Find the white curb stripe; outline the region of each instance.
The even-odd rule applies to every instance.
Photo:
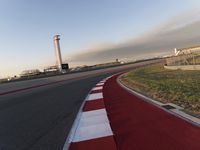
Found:
[[[110,124],[108,123],[102,123],[104,124],[100,124],[84,127],[82,127],[78,128],[74,138],[72,142],[77,142],[89,140],[99,138],[113,135],[112,131],[110,127]]]
[[[87,111],[81,114],[83,115],[80,117],[85,118],[92,117],[100,115],[106,115],[107,114],[105,109],[100,109],[92,111]]]
[[[96,84],[96,86],[103,86],[105,84],[103,83],[100,83]]]
[[[71,130],[68,136],[64,145],[63,150],[67,150],[70,148],[70,144],[73,142],[75,143],[81,141],[89,140],[98,138],[103,137],[112,136],[113,134],[107,115],[106,109],[101,109],[90,111],[83,112],[82,110],[84,106],[86,101],[96,100],[99,99],[103,99],[103,94],[101,91],[100,93],[88,94],[84,102],[83,102],[78,114],[74,122]],[[103,84],[108,80],[105,78],[97,84],[95,85],[99,87],[94,87],[91,91],[95,90],[99,90],[103,89]]]
[[[102,90],[103,88],[103,86],[98,86],[100,87],[95,87],[91,90],[93,91],[98,90]]]
[[[101,115],[92,117],[85,118],[81,118],[80,123],[79,123],[81,127],[94,125],[97,124],[101,124],[102,122],[109,123],[108,117],[105,115]]]
[[[87,112],[83,112],[82,116],[77,129],[74,137],[72,142],[78,142],[93,139],[113,135],[109,122],[105,109],[100,109],[102,110],[96,110]]]
[[[86,100],[86,101],[97,100],[98,99],[102,99],[103,98],[103,94],[101,93],[96,93],[92,94],[89,94]]]

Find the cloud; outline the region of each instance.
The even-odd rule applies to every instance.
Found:
[[[129,40],[125,42],[117,44],[110,43],[102,44],[86,49],[84,53],[77,54],[73,56],[68,60],[71,62],[89,63],[91,64],[99,62],[107,62],[115,60],[117,58],[122,59],[126,58],[131,59],[136,59],[140,58],[151,57],[161,55],[172,54],[175,47],[179,48],[184,47],[188,47],[196,45],[200,45],[200,34],[198,33],[200,25],[200,11],[194,11],[189,13],[185,13],[174,17],[162,24],[157,27],[151,31],[134,39]]]

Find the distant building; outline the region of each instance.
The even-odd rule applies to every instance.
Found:
[[[58,72],[59,70],[57,66],[48,66],[50,67],[46,67],[44,70],[44,73],[53,72]]]
[[[22,71],[22,74],[21,72],[20,77],[28,77],[35,76],[41,74],[41,72],[37,69],[33,69],[31,70],[26,70]]]
[[[175,50],[175,56],[187,54],[198,53],[199,55],[200,51],[200,46],[194,46],[196,47],[183,48],[179,49],[175,48],[174,52]]]
[[[181,66],[179,67],[184,66],[186,71],[188,69],[191,69],[190,65],[191,66],[193,67],[191,68],[195,70],[197,67],[197,65],[200,65],[200,46],[194,46],[196,47],[191,47],[178,49],[176,48],[174,49],[175,55],[171,57],[167,58],[166,59],[166,66]]]

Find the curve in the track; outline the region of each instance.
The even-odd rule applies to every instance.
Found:
[[[117,77],[119,76],[114,76],[105,83],[103,90],[104,101],[111,126],[118,149],[123,150],[186,150],[200,150],[200,128],[189,123],[184,120],[169,113],[145,101],[130,93],[119,85],[117,82]]]

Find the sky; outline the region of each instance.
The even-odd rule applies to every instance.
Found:
[[[187,46],[200,45],[200,36],[199,32],[200,22],[200,0],[120,0],[0,0],[0,78],[19,74],[22,70],[40,68],[41,69],[47,66],[55,64],[55,53],[53,43],[53,36],[57,34],[61,35],[60,41],[63,60],[68,63],[71,67],[79,65],[90,65],[98,63],[114,61],[117,58],[123,60],[131,60],[144,58],[172,54],[174,48],[187,47]]]

